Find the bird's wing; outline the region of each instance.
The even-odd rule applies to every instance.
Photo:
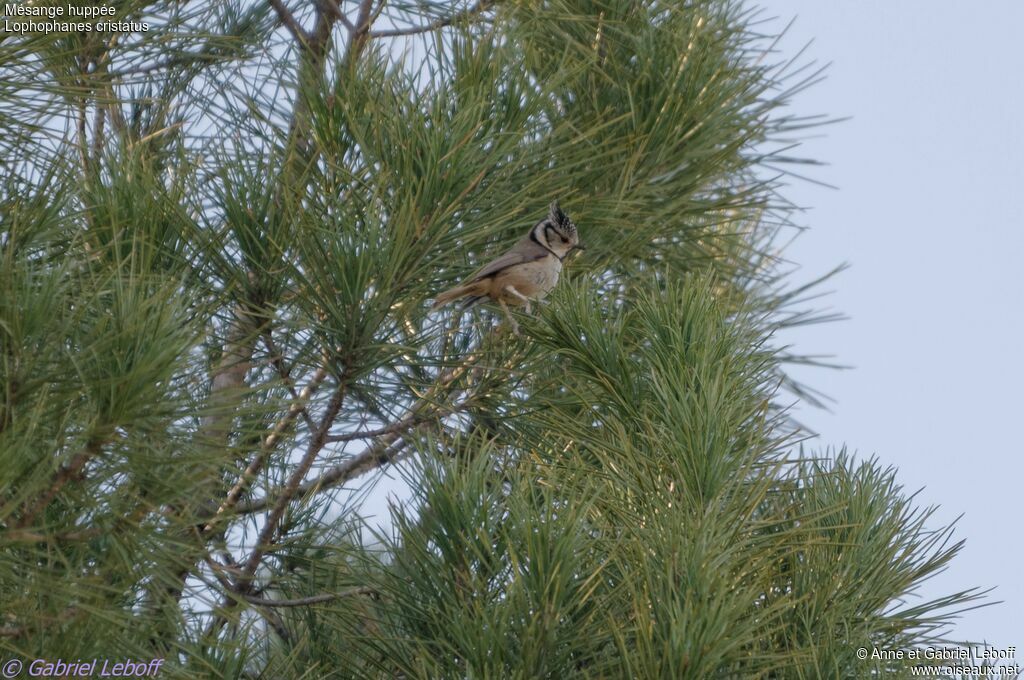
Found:
[[[520,242],[508,252],[489,263],[472,278],[470,282],[476,282],[494,275],[511,266],[542,259],[551,253],[547,250],[529,240]]]

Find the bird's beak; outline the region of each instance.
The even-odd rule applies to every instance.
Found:
[[[581,244],[576,244],[573,248],[572,250],[578,250],[582,251],[587,250],[585,246]]]

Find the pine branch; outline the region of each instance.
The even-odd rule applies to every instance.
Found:
[[[25,510],[19,519],[12,526],[17,529],[22,529],[28,526],[35,520],[36,516],[46,508],[64,487],[69,482],[80,478],[82,471],[87,463],[101,453],[104,440],[99,438],[95,438],[88,442],[85,448],[74,455],[69,463],[60,467],[54,474],[47,490],[37,498],[35,502],[27,505]]]
[[[318,429],[314,434],[301,461],[289,478],[281,494],[278,498],[257,538],[256,543],[245,563],[241,568],[237,580],[238,593],[242,593],[251,590],[253,578],[267,552],[274,543],[280,527],[280,522],[288,505],[300,490],[300,483],[326,443],[326,435],[343,405],[346,392],[346,377],[344,373],[339,379],[339,384],[327,407]],[[208,627],[205,637],[210,640],[226,622],[226,614],[237,605],[238,601],[231,597],[226,597],[222,604],[221,610]]]
[[[346,62],[352,64],[358,57],[367,41],[372,22],[371,15],[374,0],[361,0],[357,14],[357,19],[351,26],[349,33],[348,48],[346,54]]]
[[[304,496],[316,490],[334,488],[368,472],[394,461],[400,452],[389,448],[412,430],[427,422],[461,411],[469,405],[469,400],[447,407],[435,406],[436,392],[448,387],[477,363],[481,355],[475,354],[467,358],[463,363],[442,372],[427,394],[410,407],[405,417],[381,429],[377,440],[363,451],[342,463],[331,468],[314,479],[301,484],[297,489],[299,495]],[[264,497],[238,503],[234,511],[239,514],[249,514],[265,510],[274,498],[279,499],[288,493],[286,488],[270,492]],[[342,438],[347,435],[335,435]]]
[[[356,27],[341,10],[336,0],[318,0],[318,6],[324,7],[336,17],[351,34],[356,31]]]
[[[299,486],[297,495],[304,496],[315,491],[326,490],[340,486],[364,474],[396,460],[399,454],[405,447],[404,443],[398,442],[401,434],[397,431],[376,442],[362,452],[340,464],[332,467],[322,474]],[[269,492],[266,496],[238,503],[234,511],[238,514],[249,514],[264,511],[271,503],[272,499],[277,498],[285,492],[279,489]]]
[[[203,560],[210,568],[216,580],[224,590],[226,598],[236,603],[239,599],[248,599],[245,589],[247,585],[234,583],[224,574],[229,571],[223,565],[219,565],[211,556],[206,555]],[[278,635],[283,640],[290,640],[290,635],[282,620],[272,609],[259,608],[257,612]],[[209,588],[215,588],[216,584],[211,583],[208,579],[203,579]],[[238,570],[231,570],[236,576]],[[233,564],[233,558],[227,557]]]

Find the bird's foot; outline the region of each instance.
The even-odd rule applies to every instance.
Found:
[[[519,327],[512,315],[507,305],[503,300],[498,300],[501,307],[513,333],[518,336],[520,333]]]

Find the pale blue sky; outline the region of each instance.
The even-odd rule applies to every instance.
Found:
[[[821,434],[821,445],[847,445],[864,457],[876,454],[884,464],[899,467],[898,478],[922,505],[940,504],[934,526],[963,514],[956,536],[968,544],[947,571],[921,589],[928,598],[972,586],[997,587],[991,597],[1004,603],[965,614],[955,629],[957,637],[987,641],[997,647],[1016,645],[1024,657],[1024,592],[1021,509],[1024,462],[1021,431],[1024,375],[1021,356],[1024,298],[1024,234],[1021,203],[1024,198],[1022,119],[1024,58],[1019,35],[1024,22],[1024,2],[1005,0],[966,3],[937,0],[761,0],[765,16],[778,16],[778,27],[797,17],[781,48],[787,56],[812,39],[809,56],[831,64],[826,81],[797,96],[792,111],[853,117],[804,145],[804,154],[830,163],[811,174],[839,190],[796,182],[785,194],[808,209],[798,220],[810,228],[787,253],[810,277],[843,260],[853,265],[831,283],[829,305],[851,318],[828,327],[802,329],[788,337],[802,351],[832,353],[855,369],[843,372],[804,370],[794,373],[838,400],[830,413],[803,408],[798,417]]]

